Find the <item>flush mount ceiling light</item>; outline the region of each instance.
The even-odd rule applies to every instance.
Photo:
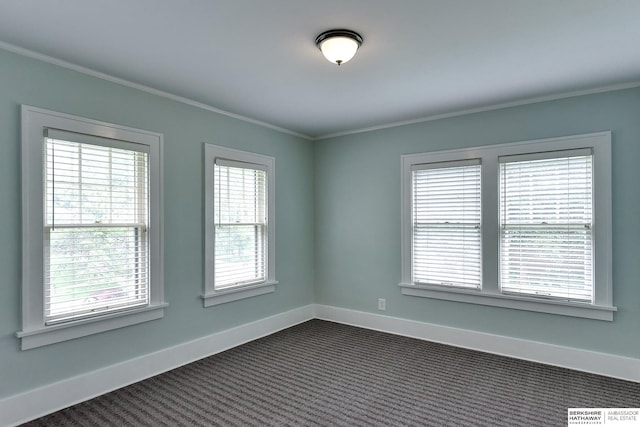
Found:
[[[353,58],[364,39],[357,33],[351,30],[337,29],[324,32],[317,36],[316,41],[316,46],[320,49],[327,60],[338,65],[345,63]]]

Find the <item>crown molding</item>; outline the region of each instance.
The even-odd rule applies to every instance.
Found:
[[[218,114],[242,121],[308,140],[314,139],[307,135],[303,134],[265,122],[238,114],[226,111],[207,104],[160,90],[101,72],[27,49],[4,42],[0,41],[0,49],[4,50],[74,71],[93,77],[148,93]]]
[[[0,41],[0,49],[51,64],[117,84],[128,87],[218,114],[311,141],[317,141],[409,125],[489,111],[575,97],[640,87],[640,81],[636,81],[576,91],[558,93],[539,97],[527,98],[510,102],[489,105],[475,108],[459,110],[426,116],[420,118],[401,121],[316,136],[311,136],[245,116],[220,109],[207,104],[160,90],[101,72],[40,53],[8,43]]]
[[[558,93],[539,97],[527,98],[510,102],[490,105],[475,108],[453,111],[445,113],[427,116],[420,118],[396,122],[329,134],[313,137],[312,140],[322,140],[392,128],[397,127],[462,116],[477,113],[538,103],[594,94],[640,87],[640,81],[623,83],[576,91]]]

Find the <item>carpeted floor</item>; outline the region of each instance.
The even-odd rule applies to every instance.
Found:
[[[272,335],[121,389],[28,423],[24,426],[366,426],[567,426],[567,408],[614,407],[640,407],[640,384],[472,351],[319,320],[313,320]]]

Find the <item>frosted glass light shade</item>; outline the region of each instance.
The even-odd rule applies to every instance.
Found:
[[[352,39],[345,37],[334,37],[324,41],[320,44],[320,48],[326,59],[339,65],[348,62],[356,54],[358,47],[357,42]]]
[[[326,59],[335,64],[340,65],[347,62],[354,57],[362,42],[362,37],[358,34],[349,30],[333,30],[320,34],[316,39],[316,43],[318,47],[322,52]]]

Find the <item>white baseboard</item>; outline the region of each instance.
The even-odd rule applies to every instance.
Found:
[[[321,319],[414,338],[516,358],[631,381],[640,382],[640,359],[626,357],[509,337],[437,325],[376,314],[322,305],[315,305],[315,317]]]
[[[14,426],[156,375],[315,318],[481,351],[632,381],[640,383],[640,359],[631,358],[526,340],[455,328],[330,306],[312,304],[294,309],[169,348],[48,385],[0,400],[0,426]]]
[[[142,380],[268,335],[314,318],[314,305],[307,305],[201,338],[98,370],[0,400],[0,426],[14,426]]]

